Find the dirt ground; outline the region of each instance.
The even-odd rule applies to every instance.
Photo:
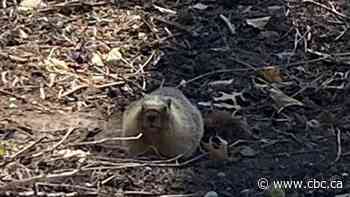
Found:
[[[110,1],[44,1],[34,9],[24,10],[20,1],[3,0],[0,17],[0,196],[208,196],[290,196],[294,197],[315,196],[350,196],[350,71],[350,3],[346,0],[297,0],[293,1],[271,0],[244,0]],[[225,159],[219,160],[208,156],[203,149],[197,151],[192,160],[153,160],[149,158],[131,159],[124,156],[124,151],[113,138],[119,135],[121,119],[121,113],[130,102],[162,85],[178,86],[191,101],[199,107],[206,121],[206,130],[203,142],[216,135],[227,141],[229,154]],[[270,182],[288,180],[311,182],[308,187],[266,191],[258,187],[259,180],[265,179]],[[316,184],[323,180],[327,189]]]

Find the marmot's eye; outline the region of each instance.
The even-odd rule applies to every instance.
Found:
[[[167,101],[165,101],[167,105],[168,110],[171,106],[171,99],[169,98],[167,99],[165,100]]]
[[[144,112],[147,108],[145,103],[142,103],[141,107],[141,111]]]

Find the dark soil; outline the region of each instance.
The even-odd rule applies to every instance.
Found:
[[[4,8],[0,10],[0,75],[0,195],[17,196],[173,196],[203,196],[210,191],[214,191],[220,196],[279,196],[272,195],[258,187],[258,180],[264,178],[270,182],[287,180],[304,181],[303,188],[287,188],[283,190],[286,196],[350,196],[350,76],[349,72],[350,60],[350,4],[347,0],[263,1],[254,0],[152,1],[122,1],[114,4],[109,1],[47,1],[46,6],[33,11],[21,12],[14,1],[4,1]],[[200,150],[193,156],[205,155],[189,163],[185,161],[154,161],[150,159],[136,160],[125,159],[123,149],[113,143],[97,143],[97,139],[117,136],[122,112],[126,105],[163,84],[167,86],[178,86],[190,100],[200,108],[206,121],[205,143],[212,136],[217,135],[231,144],[228,158],[221,160],[210,158]],[[108,53],[118,47],[123,59],[112,63],[106,61]],[[249,24],[249,19],[270,17],[266,25],[256,26]],[[102,59],[104,65],[97,65],[91,59],[97,52]],[[321,188],[317,185],[321,180],[329,187],[332,182],[336,187]],[[226,17],[236,31],[231,31],[221,16]],[[92,140],[96,144],[76,144]],[[280,90],[281,94],[276,94],[273,90]],[[213,113],[224,113],[217,117]],[[311,181],[307,188],[306,181]]]

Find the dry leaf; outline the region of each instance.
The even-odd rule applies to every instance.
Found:
[[[104,64],[101,57],[98,53],[93,53],[92,55],[91,62],[92,64],[97,66],[102,67],[104,66]]]
[[[120,48],[113,48],[108,54],[106,61],[109,64],[113,64],[111,65],[115,64],[121,60],[122,60],[122,53],[120,52]]]
[[[70,69],[69,68],[68,64],[64,61],[54,58],[49,58],[45,60],[44,61],[44,66],[47,71],[52,72],[63,73]]]
[[[4,144],[0,144],[0,158],[4,157],[6,153],[6,149]]]
[[[255,150],[248,146],[244,146],[240,151],[240,154],[247,157],[254,157],[257,153]]]
[[[285,108],[289,106],[295,105],[302,106],[303,106],[303,103],[295,99],[288,96],[278,89],[274,88],[269,88],[271,98],[274,100],[277,105],[278,109],[278,113],[279,113]]]
[[[261,30],[263,30],[266,25],[269,21],[271,17],[269,16],[265,17],[262,17],[258,18],[248,19],[246,20],[247,24],[252,26]]]
[[[200,10],[204,10],[208,8],[208,6],[204,4],[200,3],[198,3],[193,6],[192,7],[192,8]]]
[[[281,82],[282,80],[280,73],[280,71],[278,67],[272,66],[267,66],[269,67],[264,67],[264,68],[258,71],[258,75],[259,74],[266,80],[270,82]]]
[[[228,159],[228,142],[218,136],[214,136],[216,137],[210,137],[209,139],[209,143],[205,144],[206,143],[203,143],[205,148],[207,149],[209,154],[209,158],[213,160],[224,160]]]

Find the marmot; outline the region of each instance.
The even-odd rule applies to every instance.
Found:
[[[187,157],[191,156],[199,145],[204,132],[204,125],[201,113],[196,106],[191,103],[179,89],[171,87],[161,87],[140,99],[131,103],[123,113],[122,135],[125,137],[136,136],[140,133],[143,134],[141,138],[136,140],[127,140],[123,141],[124,145],[128,148],[130,156],[134,156],[145,152],[151,148],[155,148],[159,155],[170,158],[183,154],[183,157]]]

